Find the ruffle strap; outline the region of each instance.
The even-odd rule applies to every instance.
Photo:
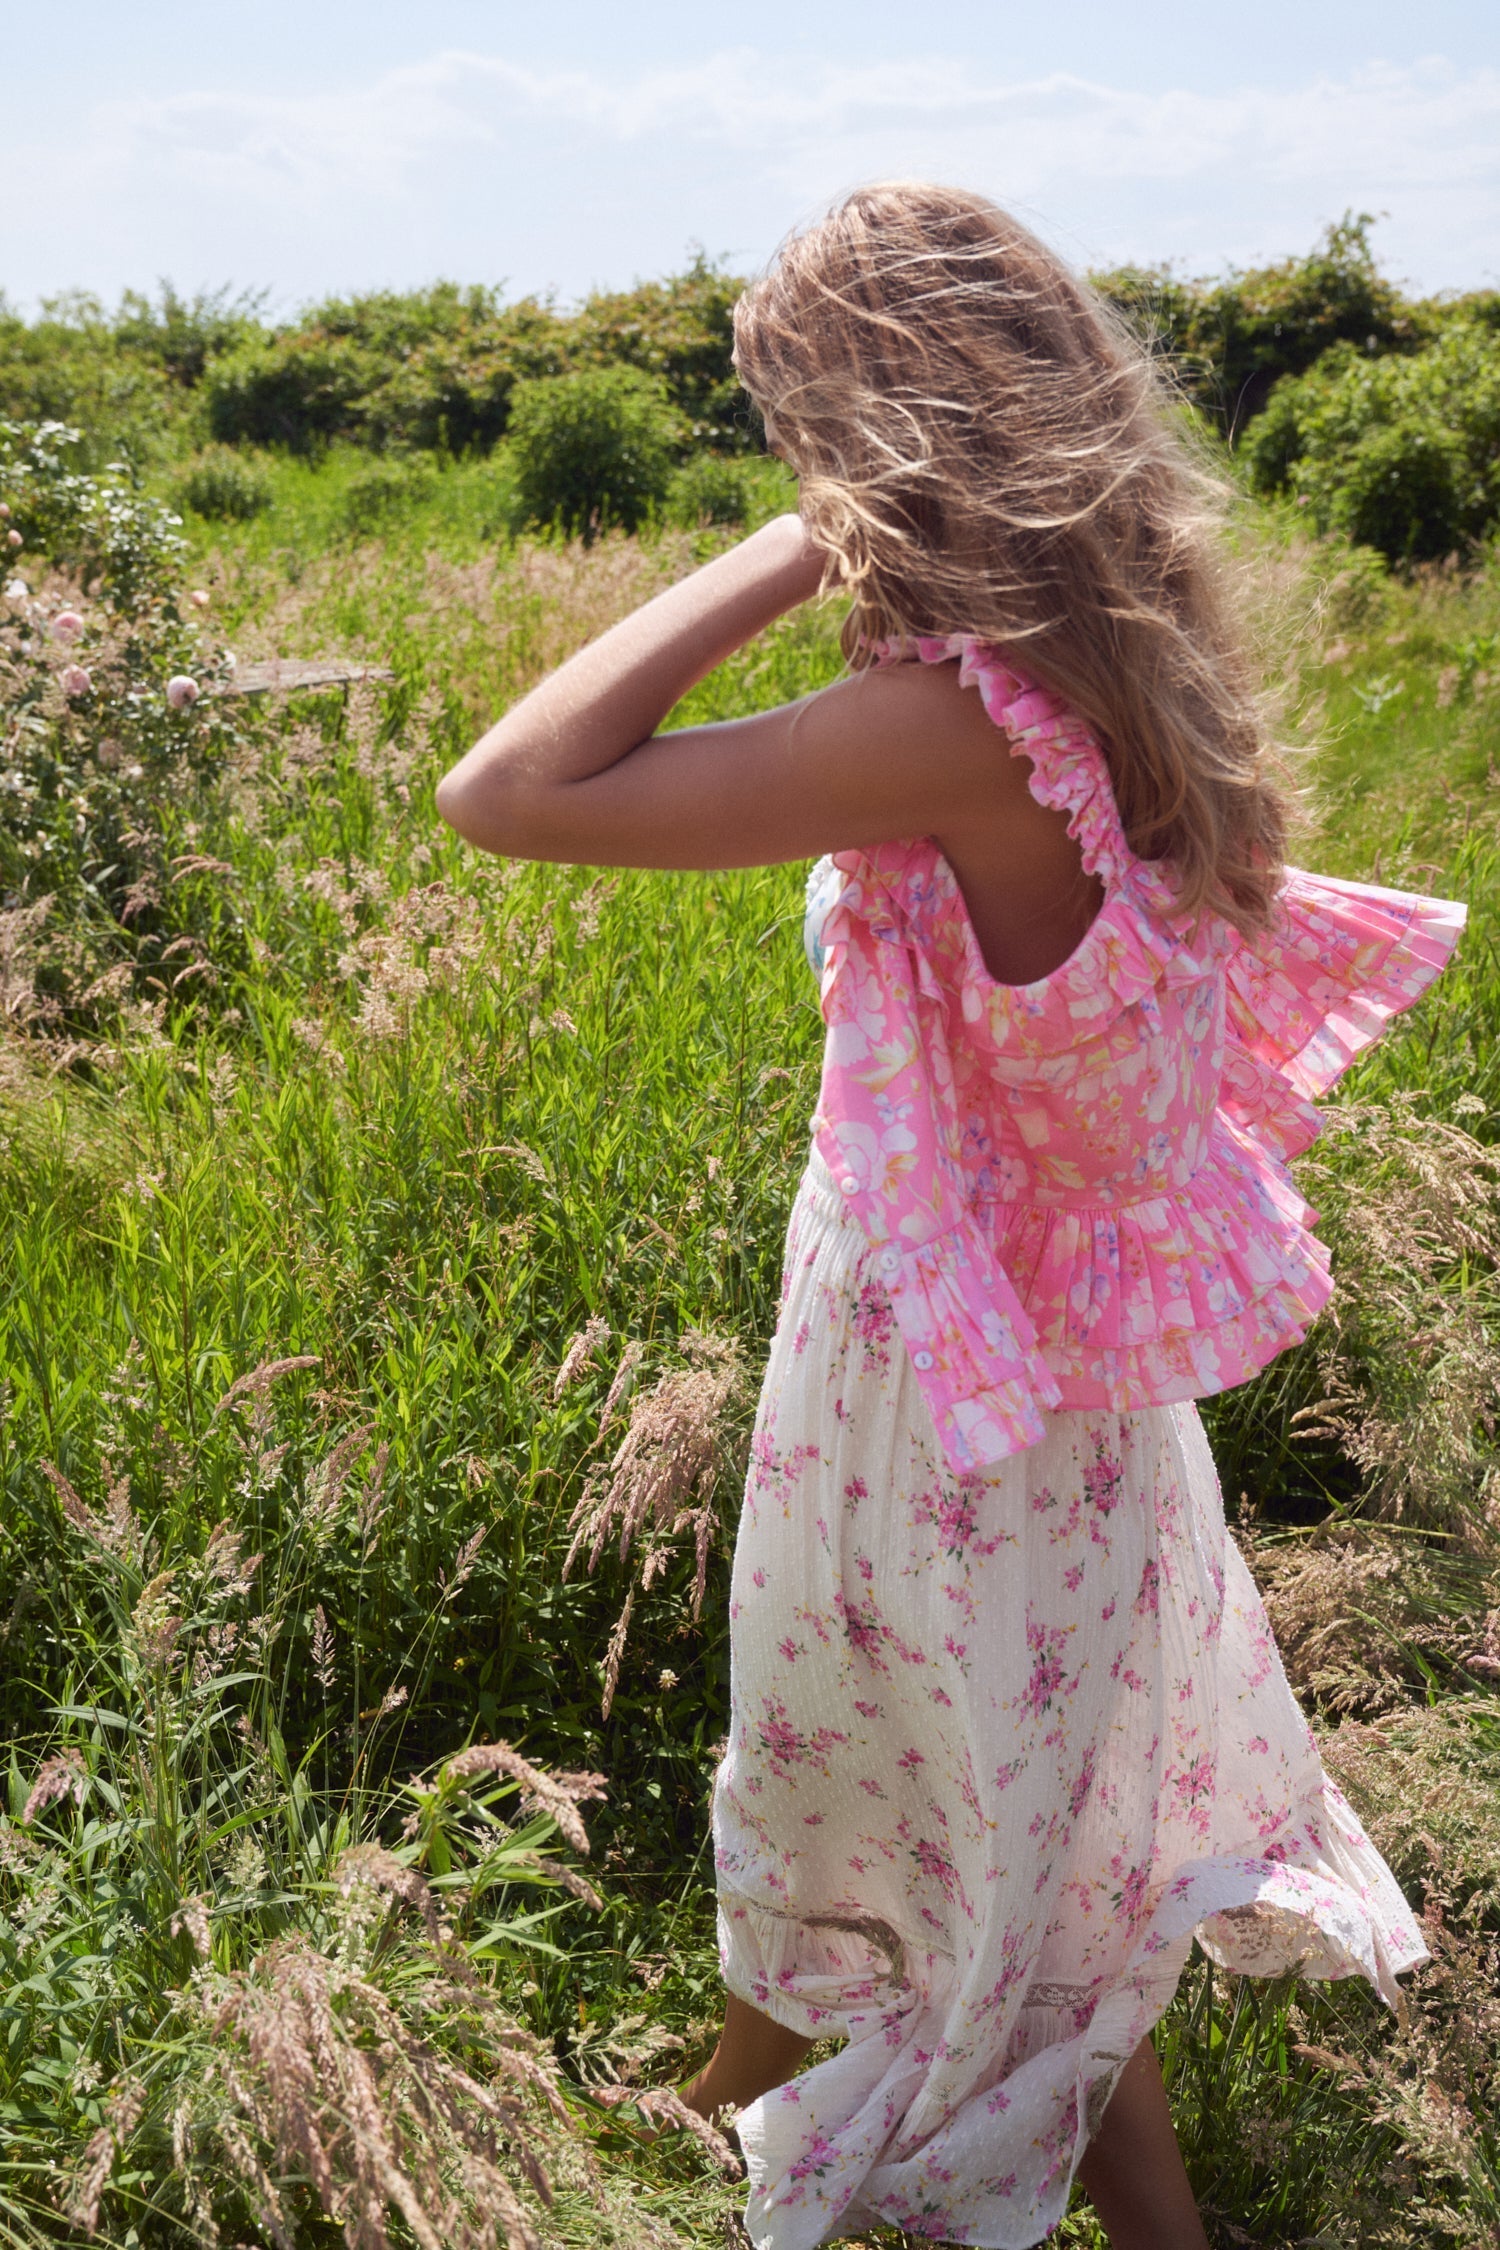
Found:
[[[1463,903],[1317,875],[1289,868],[1272,927],[1256,939],[1241,939],[1226,959],[1228,1030],[1245,1057],[1276,1072],[1304,1107],[1287,1121],[1286,1154],[1306,1146],[1318,1131],[1316,1114],[1304,1105],[1330,1088],[1364,1050],[1381,1036],[1393,1017],[1420,999],[1448,963],[1467,917]],[[1251,1126],[1265,1126],[1275,1087],[1230,1068],[1225,1106]]]
[[[892,638],[875,644],[876,663],[916,659],[928,664],[960,659],[960,686],[977,686],[988,715],[1008,739],[1012,752],[1031,761],[1030,792],[1041,805],[1067,812],[1069,833],[1079,843],[1084,870],[1112,889],[1135,864],[1124,835],[1103,750],[1086,722],[1063,699],[971,634]]]

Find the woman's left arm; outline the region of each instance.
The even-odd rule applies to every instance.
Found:
[[[487,850],[518,858],[600,866],[708,869],[777,864],[905,837],[967,833],[977,815],[992,814],[1008,760],[977,693],[960,689],[957,663],[864,670],[791,704],[741,719],[657,734],[659,723],[693,684],[778,616],[818,591],[824,562],[796,517],[781,517],[656,598],[574,656],[499,720],[438,785],[438,810],[460,835]]]
[[[649,744],[661,721],[692,686],[780,615],[818,593],[825,561],[795,514],[776,519],[633,613],[572,657],[502,717],[439,783],[438,811],[461,836],[485,849],[513,856],[620,864],[695,864],[654,854],[654,801],[639,803],[620,831],[620,794],[586,787]],[[657,839],[670,854],[671,836]]]

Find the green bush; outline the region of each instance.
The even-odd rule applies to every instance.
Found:
[[[299,453],[314,452],[337,438],[363,432],[363,402],[381,378],[381,364],[377,356],[349,338],[330,336],[317,329],[274,339],[257,338],[224,355],[210,370],[204,385],[211,435],[222,442],[278,445]]]
[[[80,472],[78,434],[65,426],[0,424],[0,493],[20,542],[0,597],[0,723],[8,746],[0,815],[0,897],[38,947],[35,1014],[79,1025],[108,990],[111,971],[128,963],[164,992],[163,949],[175,936],[172,861],[193,807],[238,742],[239,716],[223,694],[232,661],[207,633],[197,605],[178,590],[186,546],[173,515],[117,478]],[[178,949],[172,990],[203,964],[182,960]]]
[[[577,363],[623,363],[663,378],[672,401],[689,420],[693,439],[718,451],[760,453],[764,439],[760,419],[739,382],[732,363],[734,304],[745,284],[698,252],[686,273],[628,291],[590,296],[568,324],[568,348]]]
[[[1428,559],[1469,548],[1500,525],[1500,337],[1478,320],[1454,320],[1420,353],[1371,360],[1347,343],[1333,348],[1304,376],[1278,384],[1265,413],[1248,433],[1241,448],[1250,483],[1261,494],[1293,493],[1320,532],[1335,531],[1400,563]]]
[[[1094,285],[1159,349],[1176,362],[1185,386],[1202,412],[1230,434],[1260,413],[1279,379],[1304,372],[1338,343],[1370,355],[1412,350],[1433,328],[1377,269],[1369,241],[1371,215],[1346,213],[1310,254],[1260,269],[1232,273],[1223,281],[1183,280],[1164,268],[1126,268],[1093,276]]]
[[[342,517],[349,530],[359,535],[378,533],[432,495],[437,475],[431,466],[402,457],[379,458],[350,478],[342,498]]]
[[[210,520],[248,521],[272,508],[274,492],[265,467],[229,446],[213,445],[203,449],[173,485],[172,497],[177,508]]]
[[[670,521],[691,527],[701,524],[742,524],[752,504],[745,462],[714,453],[698,453],[689,458],[673,475],[666,499],[666,513]]]
[[[605,528],[635,529],[665,500],[671,481],[675,458],[686,433],[682,418],[670,404],[665,383],[630,368],[605,366],[518,384],[513,395],[509,439],[519,504],[525,521],[592,537]]]

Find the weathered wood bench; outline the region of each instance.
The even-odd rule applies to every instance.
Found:
[[[395,674],[389,667],[359,663],[337,658],[305,660],[279,657],[246,664],[216,688],[220,694],[248,695],[302,690],[394,680]]]

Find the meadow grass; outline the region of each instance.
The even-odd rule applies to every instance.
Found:
[[[774,1321],[784,1228],[816,1089],[821,1027],[801,945],[801,867],[680,875],[503,865],[467,854],[433,817],[432,783],[481,725],[545,670],[725,536],[705,527],[582,547],[494,538],[492,467],[427,470],[423,493],[350,500],[366,457],[277,467],[273,508],[230,533],[193,525],[194,569],[239,657],[338,651],[392,667],[391,684],[284,699],[248,720],[233,773],[168,838],[184,871],[165,903],[203,973],[132,1002],[67,1055],[14,1033],[0,1050],[2,1698],[11,1808],[0,1832],[0,2230],[25,2243],[85,2222],[112,2241],[381,2234],[382,2152],[356,2103],[361,2054],[378,2049],[417,2197],[391,2238],[473,2224],[516,2240],[716,2243],[739,2191],[686,2135],[645,2142],[617,2090],[672,2082],[704,2052],[717,2002],[705,1793],[728,1710],[724,1580],[757,1371]],[[1500,1578],[1495,1566],[1493,1145],[1500,1116],[1494,862],[1500,584],[1434,573],[1403,587],[1267,518],[1253,545],[1289,699],[1323,728],[1310,864],[1468,893],[1476,911],[1458,968],[1353,1078],[1344,1130],[1315,1151],[1317,1195],[1359,1305],[1211,1414],[1227,1498],[1266,1585],[1295,1683],[1434,1934],[1403,2030],[1360,1990],[1235,1984],[1197,1962],[1160,2034],[1185,2145],[1217,2242],[1500,2242],[1500,2003],[1497,1999]],[[680,716],[713,717],[779,702],[836,675],[835,613],[787,618],[694,691]],[[646,1481],[619,1499],[643,1518],[633,1551],[565,1562],[627,1429],[682,1503],[646,1510]],[[577,1783],[587,1822],[508,1771],[455,1768],[465,1745],[500,1742]],[[453,2074],[512,2102],[500,2126]],[[416,2113],[435,2084],[458,2088],[438,2123]]]

